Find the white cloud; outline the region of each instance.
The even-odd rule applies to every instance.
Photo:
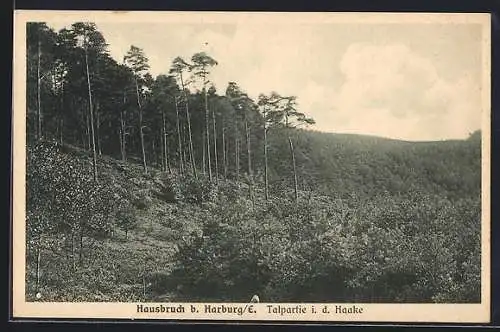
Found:
[[[428,140],[448,138],[464,138],[472,131],[480,127],[480,110],[479,89],[467,75],[455,82],[449,82],[439,77],[436,69],[431,61],[413,52],[403,44],[391,45],[353,44],[348,49],[341,60],[340,69],[346,79],[336,99],[336,114],[331,114],[330,120],[349,118],[348,124],[340,125],[331,124],[339,131],[362,132],[378,135],[411,140]]]

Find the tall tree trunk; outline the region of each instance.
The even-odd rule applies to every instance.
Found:
[[[96,101],[95,109],[96,111],[96,129],[97,141],[98,155],[101,156],[102,154],[101,144],[100,133],[100,106],[99,101]]]
[[[120,114],[120,127],[118,131],[119,136],[120,152],[121,158],[123,162],[125,158],[124,158],[123,141],[123,133],[121,123],[121,112]]]
[[[120,135],[121,153],[122,161],[126,162],[126,125],[124,115],[124,110],[120,111]]]
[[[265,106],[264,108],[264,158],[264,170],[265,190],[265,200],[267,201],[269,197],[268,186],[268,164],[267,143],[267,120]]]
[[[62,117],[62,112],[60,106],[59,107],[58,112],[56,118],[56,122],[57,124],[55,137],[54,137],[57,141],[59,145],[62,145],[62,124],[63,126]]]
[[[156,165],[157,167],[157,157],[156,146],[155,142],[156,140],[153,134],[151,142],[152,144],[151,152],[152,156],[151,164],[154,166]]]
[[[86,111],[85,115],[86,127],[86,135],[87,141],[86,146],[87,150],[91,151],[92,145],[91,133],[90,124],[90,116]]]
[[[41,46],[40,33],[39,31],[38,42],[38,53],[37,74],[37,138],[40,139],[42,138],[42,126],[41,124],[42,120],[41,99]]]
[[[79,139],[81,143],[81,147],[86,150],[86,129],[85,131],[86,125],[86,117],[88,112],[86,110],[86,106],[85,104],[85,109],[82,108],[83,104],[82,102],[78,101],[76,101],[72,99],[70,107],[70,109],[77,109],[79,112],[80,120],[78,124],[76,129],[73,132],[75,138],[75,142]]]
[[[59,133],[59,138],[61,146],[63,145],[63,140],[64,120],[64,79],[62,73],[61,75],[61,88],[60,107],[60,114]]]
[[[247,157],[248,169],[247,169],[249,181],[249,195],[252,202],[253,203],[254,203],[253,182],[253,176],[251,164],[251,147],[250,130],[249,128],[247,119],[245,117],[245,128],[247,152]]]
[[[222,137],[222,141],[223,159],[223,171],[224,179],[228,178],[227,177],[227,161],[226,148],[226,144],[225,133],[226,129],[224,124],[223,122]]]
[[[209,116],[208,103],[208,99],[206,85],[206,80],[204,77],[204,88],[203,88],[205,104],[205,124],[206,142],[206,146],[207,168],[209,177],[209,181],[212,181],[212,171],[211,167],[210,150],[210,143],[209,122]]]
[[[84,131],[83,133],[82,131],[81,136],[81,142],[83,149],[87,150],[86,136]]]
[[[162,127],[160,130],[159,136],[160,140],[160,163],[161,171],[163,172],[167,172],[167,169],[165,161],[164,141],[163,129]]]
[[[93,110],[92,97],[89,71],[88,60],[87,47],[85,47],[85,56],[86,68],[88,88],[89,103],[90,119],[91,131],[92,141],[93,163],[93,169],[94,181],[96,182],[98,181],[97,162],[96,149],[95,142],[94,127]]]
[[[218,166],[217,147],[217,141],[216,126],[215,109],[213,109],[212,112],[213,131],[213,135],[214,155],[214,163],[215,171],[214,173],[216,184],[218,184]]]
[[[291,157],[293,169],[294,179],[294,190],[295,202],[298,202],[298,183],[297,178],[296,165],[295,158],[294,149],[292,141],[290,137],[288,137],[289,144],[290,148]]]
[[[181,126],[181,130],[182,148],[184,169],[186,172],[187,174],[188,163],[188,159],[189,151],[188,151],[188,155],[186,155],[186,151],[189,150],[189,148],[186,137],[186,130],[185,126]]]
[[[178,145],[179,164],[180,174],[184,174],[183,152],[182,145],[181,133],[180,126],[179,111],[178,107],[179,107],[178,101],[176,101],[176,106],[175,104],[176,112],[176,125],[177,129]]]
[[[59,129],[59,141],[61,144],[61,146],[64,145],[64,103],[63,105],[63,111],[61,113],[61,126],[60,124],[61,129]]]
[[[182,92],[181,96],[185,97],[184,98],[186,114],[186,118],[188,127],[189,143],[189,156],[193,174],[196,180],[198,178],[195,160],[194,156],[194,152],[192,136],[191,125],[189,109],[189,100],[186,91],[182,73],[180,73],[180,78],[181,82]]]
[[[166,147],[166,154],[167,156],[171,156],[170,150],[169,148],[169,144],[167,144]],[[169,165],[168,163],[169,168],[169,172],[172,173],[172,167],[170,165],[170,158],[169,161]]]
[[[59,139],[61,147],[64,143],[63,136],[64,132],[63,134],[64,126],[64,119],[61,115],[60,124],[60,135]]]
[[[121,153],[122,161],[126,161],[126,128],[125,111],[126,103],[127,103],[125,90],[123,93],[123,107],[120,111],[120,118],[121,146]]]
[[[186,115],[188,128],[189,144],[189,157],[193,174],[196,180],[198,177],[194,155],[194,151],[193,144],[191,128],[190,116],[188,103],[186,100]]]
[[[240,146],[239,136],[238,125],[236,121],[235,126],[235,163],[236,181],[237,181],[239,181],[240,162],[240,158],[239,154]],[[238,182],[238,186],[239,184],[239,182]]]
[[[166,110],[162,109],[162,128],[163,146],[165,171],[169,173],[171,173],[171,171],[168,156],[167,141],[166,124],[166,120],[165,111]]]
[[[136,92],[139,111],[139,120],[140,140],[142,153],[143,165],[145,173],[147,174],[147,167],[145,149],[144,139],[143,126],[143,115],[142,108],[140,100],[140,96],[138,84],[137,77],[135,77]]]
[[[205,129],[202,129],[202,147],[203,145],[202,152],[202,163],[203,165],[202,170],[202,174],[205,175],[206,175],[206,140]]]
[[[251,147],[250,130],[248,124],[248,122],[245,118],[245,132],[246,136],[247,156],[247,163],[248,163],[247,167],[247,171],[250,178],[252,177],[251,157]]]

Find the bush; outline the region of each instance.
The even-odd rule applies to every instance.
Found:
[[[201,178],[197,179],[191,176],[185,176],[181,182],[181,193],[183,198],[185,202],[191,203],[195,203],[200,204],[206,202],[212,202],[216,200],[217,196],[217,188],[215,184],[209,181],[205,178]]]
[[[171,291],[176,288],[176,285],[172,283],[169,271],[156,271],[150,273],[147,278],[150,284],[149,290],[154,295],[161,295],[167,292]]]
[[[176,203],[183,200],[183,195],[179,181],[175,179],[172,175],[164,174],[158,184],[159,186],[159,190],[157,193],[158,198],[168,203]]]
[[[149,194],[149,190],[144,189],[133,195],[133,200],[132,202],[134,206],[138,209],[143,210],[147,209],[151,206],[152,202],[152,200]]]
[[[117,225],[125,231],[125,239],[127,239],[129,231],[137,227],[138,223],[137,216],[136,218],[135,212],[127,203],[125,200],[121,205],[120,209],[117,213],[116,217],[116,221]]]

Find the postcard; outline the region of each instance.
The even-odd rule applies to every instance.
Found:
[[[13,241],[12,294],[14,318],[154,319],[174,321],[375,322],[481,323],[490,322],[490,14],[446,13],[172,12],[52,11],[20,10],[14,12],[13,105]]]

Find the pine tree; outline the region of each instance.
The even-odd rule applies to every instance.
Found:
[[[178,99],[176,100],[185,107],[186,119],[188,128],[189,148],[189,158],[193,175],[197,178],[196,161],[195,163],[192,131],[191,120],[189,109],[188,83],[184,79],[184,72],[190,70],[191,66],[185,61],[180,57],[176,57],[173,61],[170,73],[175,75],[180,83],[181,91]]]
[[[89,116],[88,120],[90,128],[90,137],[93,160],[93,169],[94,181],[98,182],[97,156],[94,123],[94,106],[92,96],[92,86],[89,62],[91,57],[93,58],[95,63],[98,56],[105,51],[107,45],[106,44],[103,37],[97,29],[94,23],[76,23],[72,25],[72,29],[75,34],[79,44],[83,50],[84,54],[85,69],[87,84],[88,98]]]
[[[143,126],[143,108],[141,102],[142,86],[138,85],[143,82],[145,74],[149,68],[148,60],[145,56],[142,49],[132,45],[127,53],[124,58],[124,61],[129,67],[132,71],[134,75],[134,81],[136,90],[136,94],[137,104],[139,112],[139,129],[141,148],[143,165],[145,174],[147,172],[147,168],[145,148]]]
[[[207,86],[209,82],[208,76],[210,73],[209,68],[218,65],[217,61],[215,60],[204,52],[200,52],[194,54],[191,59],[192,63],[191,69],[195,77],[196,78],[200,79],[203,87],[202,90],[204,98],[205,118],[205,124],[204,133],[206,148],[207,168],[209,176],[209,180],[212,181],[212,169],[210,155],[210,142],[209,119],[208,96]]]

